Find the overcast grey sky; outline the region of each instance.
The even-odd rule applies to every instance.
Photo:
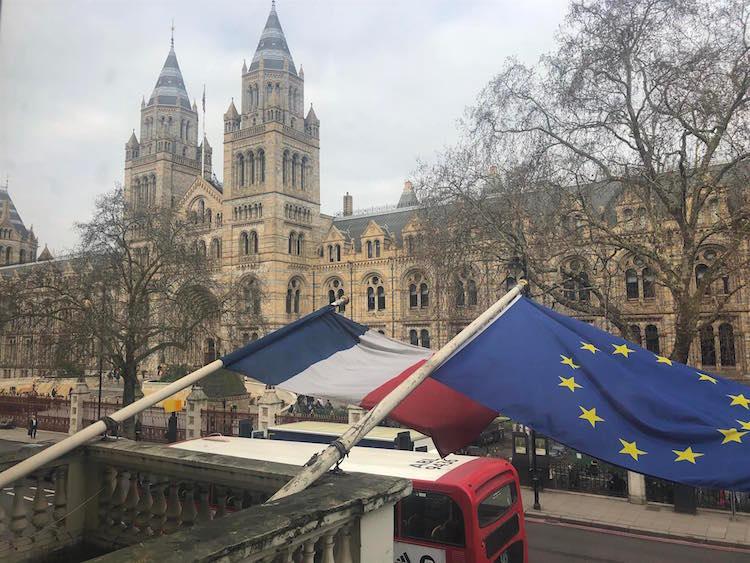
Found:
[[[90,218],[95,197],[123,178],[124,146],[133,128],[138,128],[141,96],[148,98],[169,49],[170,20],[175,18],[175,48],[190,97],[199,100],[203,82],[207,88],[207,135],[213,148],[217,174],[221,180],[223,114],[232,96],[239,98],[242,61],[251,59],[270,8],[270,0],[238,1],[3,0],[0,24],[0,182],[10,176],[10,192],[27,226],[33,225],[41,243],[58,252],[76,242],[72,223]],[[567,9],[567,0],[277,0],[277,11],[296,65],[305,67],[306,108],[312,101],[321,123],[321,188],[323,212],[339,211],[343,192],[353,193],[355,209],[395,202],[418,158],[427,160],[456,139],[456,121],[509,55],[531,62],[550,48]]]

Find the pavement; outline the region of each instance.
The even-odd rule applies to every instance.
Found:
[[[0,429],[0,440],[13,442],[34,443],[57,442],[67,437],[66,433],[38,430],[37,433],[36,438],[33,439],[28,436],[28,430],[24,427],[17,427],[10,429]]]
[[[672,506],[655,504],[640,505],[629,503],[626,499],[546,489],[540,493],[541,511],[533,510],[533,490],[522,486],[522,496],[527,520],[533,521],[568,524],[651,537],[750,550],[750,515],[740,514],[733,520],[730,513],[716,510],[699,509],[697,515],[675,513]],[[749,552],[743,560],[750,561]]]

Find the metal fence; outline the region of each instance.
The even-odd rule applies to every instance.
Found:
[[[549,477],[546,486],[550,488],[619,497],[627,497],[627,475],[625,470],[590,457],[581,455],[579,459],[575,454],[551,460],[549,466]]]

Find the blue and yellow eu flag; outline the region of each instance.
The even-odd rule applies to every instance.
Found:
[[[576,450],[637,472],[695,486],[750,491],[750,388],[677,362],[521,297],[515,301],[483,331],[456,353],[432,375],[436,380],[492,410],[502,413]]]

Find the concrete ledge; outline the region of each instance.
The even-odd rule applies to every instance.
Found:
[[[403,479],[355,474],[328,474],[319,485],[276,502],[252,507],[213,521],[116,551],[92,560],[101,563],[159,562],[183,562],[187,560],[199,562],[243,560],[249,556],[284,548],[291,539],[323,529],[338,521],[347,521],[388,504],[393,504],[411,492],[411,482]]]

